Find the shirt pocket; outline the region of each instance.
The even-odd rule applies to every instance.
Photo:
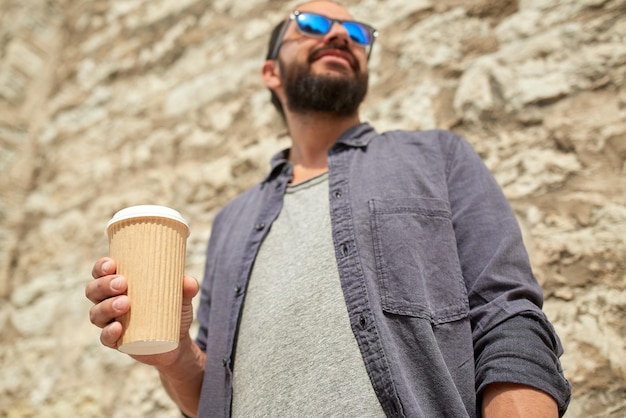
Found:
[[[389,200],[369,200],[369,207],[374,243],[374,251],[382,305],[383,310],[389,313],[424,318],[430,320],[434,325],[461,319],[468,315],[469,305],[459,261],[449,205],[448,201],[429,198],[408,198]]]

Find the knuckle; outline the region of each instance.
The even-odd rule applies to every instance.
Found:
[[[94,279],[98,279],[100,277],[99,266],[99,262],[96,262],[92,268],[92,276]]]
[[[90,309],[89,314],[91,323],[98,327],[103,328],[107,326],[114,318],[109,313],[111,309],[110,305],[110,301],[104,301],[95,305]]]
[[[103,285],[103,279],[97,279],[88,283],[85,287],[85,295],[89,300],[95,304],[97,304],[106,298]]]
[[[112,348],[113,348],[111,344],[107,341],[106,335],[107,331],[105,330],[103,330],[100,335],[100,340],[101,344],[107,347]]]
[[[103,328],[102,332],[100,334],[100,340],[103,345],[110,348],[115,349],[117,348],[117,345],[118,341],[114,338],[116,338],[114,334],[111,330],[113,323]]]
[[[99,317],[96,311],[96,307],[95,306],[90,309],[89,314],[90,322],[93,324],[98,326],[99,322],[98,317],[99,319]]]

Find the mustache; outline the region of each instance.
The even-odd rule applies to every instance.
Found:
[[[340,51],[350,57],[351,66],[356,73],[360,72],[360,65],[358,60],[349,48],[344,44],[334,42],[336,43],[330,43],[319,48],[310,53],[308,61],[310,65],[317,57],[318,57],[325,52],[331,50]]]

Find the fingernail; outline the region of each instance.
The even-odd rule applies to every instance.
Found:
[[[102,264],[102,269],[103,271],[108,272],[111,270],[112,266],[112,262],[111,261],[107,261]]]
[[[112,304],[113,308],[118,311],[121,311],[124,307],[125,302],[121,299],[119,298],[115,300],[114,300]]]
[[[110,282],[110,285],[111,289],[116,290],[116,291],[121,289],[122,284],[122,279],[119,277],[117,277]]]

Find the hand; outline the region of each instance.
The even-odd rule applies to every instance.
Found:
[[[127,288],[126,278],[117,274],[115,261],[109,258],[100,258],[94,265],[92,271],[93,280],[86,285],[85,295],[94,305],[90,310],[90,319],[92,323],[102,329],[100,337],[101,343],[105,346],[116,349],[124,331],[122,325],[116,319],[130,310],[130,300],[126,294]],[[167,353],[151,355],[130,356],[143,363],[156,366],[167,366],[173,364],[178,358],[182,350],[189,349],[192,342],[189,332],[193,319],[192,299],[198,293],[199,285],[197,281],[188,275],[183,278],[183,297],[179,348]]]

